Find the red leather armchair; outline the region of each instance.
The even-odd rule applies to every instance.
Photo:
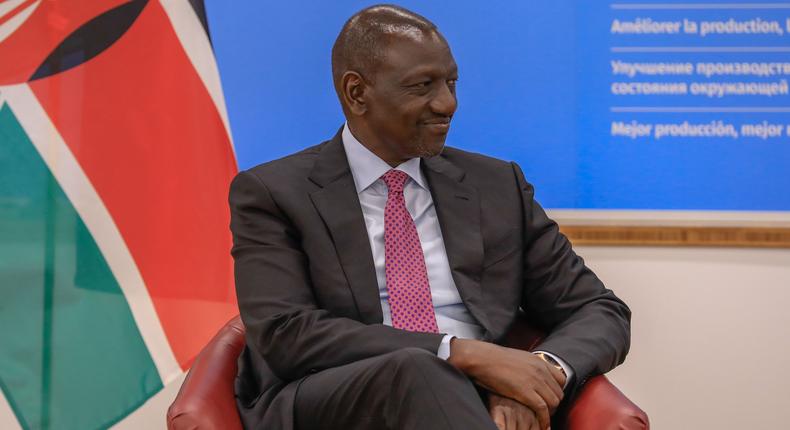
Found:
[[[238,316],[227,323],[200,353],[195,361],[167,415],[168,430],[211,429],[241,430],[242,426],[236,408],[233,384],[237,369],[237,359],[244,345],[244,326]],[[567,425],[568,430],[627,430],[650,429],[647,415],[627,398],[602,375],[588,380],[569,411]],[[540,335],[528,327],[525,321],[519,320],[508,339],[509,346],[525,349],[530,349],[539,343]]]

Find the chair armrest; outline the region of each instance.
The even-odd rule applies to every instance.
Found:
[[[649,421],[646,413],[633,403],[604,376],[597,376],[589,379],[581,389],[568,410],[565,423],[567,430],[606,430],[610,429],[625,430],[632,430],[649,429]],[[536,349],[542,340],[543,333],[529,324],[525,316],[521,313],[506,336],[505,343],[508,347],[531,351]]]
[[[568,413],[567,430],[636,430],[649,429],[648,415],[633,403],[604,376],[596,376],[587,381],[576,398]]]
[[[242,426],[235,401],[234,382],[237,371],[237,360],[244,346],[244,327],[238,315],[226,324],[198,355],[167,414],[167,425],[169,430],[214,429],[241,430]]]

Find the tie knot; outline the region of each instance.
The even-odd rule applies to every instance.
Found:
[[[402,192],[404,187],[405,182],[409,175],[404,172],[399,170],[391,169],[380,178],[384,181],[388,188],[389,192]]]

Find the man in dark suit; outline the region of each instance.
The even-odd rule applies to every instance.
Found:
[[[347,122],[332,140],[238,174],[230,189],[237,294],[242,318],[247,328],[247,346],[240,359],[236,390],[239,408],[245,427],[275,429],[347,428],[546,429],[550,424],[550,414],[590,376],[608,371],[623,360],[628,348],[630,313],[626,305],[600,283],[533,198],[533,189],[515,164],[443,146],[456,105],[457,68],[447,42],[429,20],[397,6],[375,6],[356,13],[344,26],[332,51],[334,82]],[[548,333],[537,354],[498,346],[520,312]]]

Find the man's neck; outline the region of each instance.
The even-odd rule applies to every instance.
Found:
[[[392,167],[394,168],[407,160],[398,158],[389,151],[385,147],[376,136],[376,135],[367,125],[355,123],[351,121],[347,121],[347,125],[352,135],[365,147]]]

